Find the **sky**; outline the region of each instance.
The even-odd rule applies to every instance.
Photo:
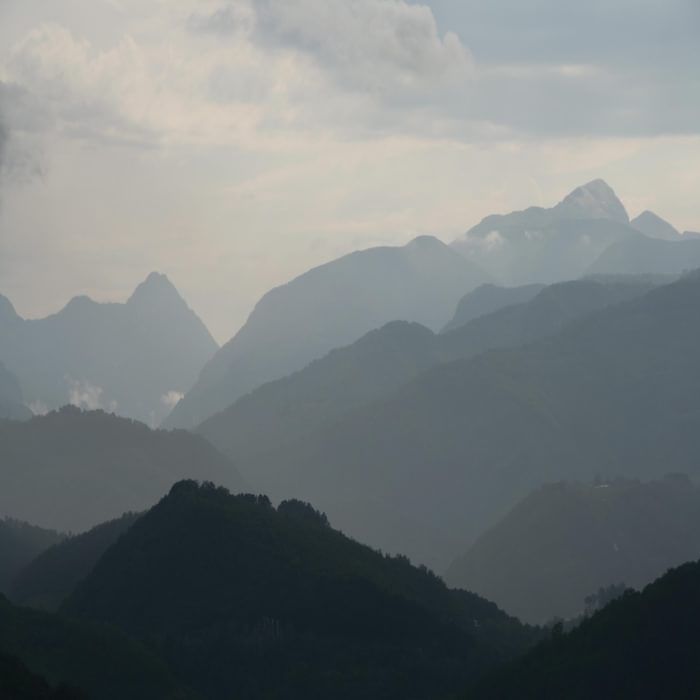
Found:
[[[221,343],[232,337],[262,293],[317,265],[353,250],[381,244],[401,244],[420,234],[432,234],[449,243],[488,214],[557,202],[576,186],[601,176],[616,190],[632,216],[649,207],[682,230],[700,229],[700,1],[689,0],[311,0],[0,0],[0,290],[24,317],[40,317],[59,310],[73,295],[86,294],[99,301],[124,300],[152,269],[166,273]]]

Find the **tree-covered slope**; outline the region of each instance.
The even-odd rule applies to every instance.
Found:
[[[533,634],[480,597],[449,589],[431,572],[413,567],[403,558],[390,558],[359,544],[332,529],[323,516],[301,502],[285,502],[275,510],[264,497],[236,496],[212,485],[181,482],[107,551],[95,568],[64,604],[63,611],[76,618],[113,624],[164,651],[176,672],[210,698],[309,698],[441,698],[454,691],[461,679],[472,677],[524,647]]]
[[[639,593],[630,592],[613,602],[568,634],[558,634],[509,666],[500,669],[465,696],[477,700],[658,700],[669,698],[676,700],[692,700],[700,696],[700,563],[691,563],[669,572]]]
[[[9,597],[15,602],[23,605],[51,610],[56,610],[63,601],[92,570],[102,555],[138,518],[138,514],[128,513],[119,518],[96,526],[87,532],[67,538],[43,551],[21,568],[13,579]]]
[[[0,521],[0,594],[7,594],[13,580],[20,571],[45,550],[62,540],[65,536],[53,530],[49,530],[6,518]]]
[[[63,685],[54,688],[43,678],[29,671],[23,663],[14,657],[0,652],[0,696],[5,700],[83,700],[87,697],[79,690]]]
[[[14,606],[0,595],[0,652],[17,658],[33,673],[43,677],[52,685],[65,684],[80,688],[96,700],[122,700],[127,697],[137,700],[183,700],[195,697],[176,682],[164,663],[154,652],[131,640],[122,633],[104,626],[98,626],[72,621],[62,616]]]
[[[215,480],[238,490],[242,483],[235,466],[202,438],[182,431],[172,433],[151,430],[142,424],[101,412],[85,412],[73,407],[66,407],[59,411],[24,422],[0,421],[0,512],[15,518],[64,531],[79,532],[128,511],[141,511],[151,506],[178,480],[190,477]]]
[[[599,589],[622,584],[639,590],[672,567],[700,558],[700,489],[686,478],[669,477],[663,480],[650,482],[619,479],[588,484],[558,483],[540,488],[515,506],[498,524],[478,538],[469,550],[450,567],[446,577],[451,584],[474,591],[489,598],[520,619],[542,624],[555,617],[572,618],[584,612],[586,597]]]

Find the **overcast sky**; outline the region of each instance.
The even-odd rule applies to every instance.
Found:
[[[122,300],[152,269],[166,272],[221,342],[231,337],[261,293],[317,264],[359,247],[403,242],[426,232],[450,241],[486,215],[536,204],[551,205],[580,183],[603,176],[634,214],[649,207],[681,229],[700,229],[700,2],[693,0],[429,0],[0,0],[0,289],[26,317],[54,312],[77,293],[103,300]]]

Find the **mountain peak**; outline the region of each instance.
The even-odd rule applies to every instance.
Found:
[[[663,219],[653,212],[646,210],[630,222],[631,226],[646,235],[664,240],[677,240],[681,235],[679,231],[668,222]]]
[[[595,179],[575,189],[560,202],[554,209],[565,210],[576,218],[608,219],[622,223],[629,224],[629,217],[624,206],[610,186],[603,179]]]
[[[146,279],[140,284],[137,287],[127,302],[128,304],[149,305],[184,304],[184,301],[178,291],[165,274],[159,273],[154,271],[150,273]]]

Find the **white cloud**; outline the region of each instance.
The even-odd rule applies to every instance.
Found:
[[[68,394],[68,402],[72,405],[85,409],[90,410],[106,409],[113,412],[117,410],[117,405],[116,401],[110,401],[105,407],[103,404],[103,388],[86,380],[77,380],[67,377],[69,385]]]
[[[181,392],[171,390],[161,396],[161,402],[168,410],[172,410],[177,404],[185,395]]]

